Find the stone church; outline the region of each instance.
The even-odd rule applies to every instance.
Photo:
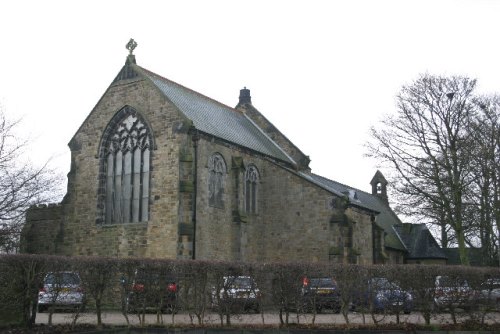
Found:
[[[236,108],[227,106],[137,65],[133,50],[136,44],[132,39],[127,46],[130,52],[124,65],[70,141],[71,159],[67,192],[61,203],[35,206],[28,210],[21,245],[22,252],[69,255],[94,255],[189,259],[210,259],[244,261],[329,261],[337,263],[445,263],[446,258],[424,224],[403,224],[389,207],[387,195],[387,181],[378,170],[371,182],[371,192],[364,192],[312,173],[309,167],[309,158],[259,112],[252,104],[250,90],[242,88]]]

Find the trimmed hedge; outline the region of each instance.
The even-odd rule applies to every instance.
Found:
[[[290,316],[306,312],[313,313],[313,324],[316,310],[303,309],[301,290],[304,277],[332,277],[336,280],[340,296],[340,310],[348,326],[353,302],[357,303],[357,311],[371,315],[376,324],[378,315],[369,301],[368,281],[373,278],[383,277],[412,293],[414,309],[420,311],[428,325],[434,314],[445,312],[450,314],[454,322],[465,321],[483,322],[488,312],[497,311],[495,302],[485,297],[484,293],[494,287],[487,285],[491,278],[500,278],[500,270],[496,268],[485,268],[454,266],[412,265],[348,265],[324,263],[241,263],[217,261],[147,259],[140,258],[70,257],[39,255],[0,255],[0,327],[14,324],[31,327],[35,322],[38,293],[47,272],[74,271],[79,273],[86,296],[86,308],[96,312],[98,326],[102,325],[101,314],[104,309],[120,310],[128,324],[130,316],[138,316],[143,325],[145,312],[155,312],[159,323],[163,322],[165,285],[153,283],[160,277],[174,277],[178,288],[173,291],[176,301],[169,309],[173,322],[178,311],[189,313],[196,324],[202,325],[207,312],[218,313],[221,325],[229,325],[235,314],[233,306],[220,300],[225,296],[216,292],[225,290],[224,276],[252,276],[259,290],[261,319],[264,325],[264,312],[279,312],[281,324],[289,324]],[[466,306],[451,300],[449,305],[440,305],[439,309],[434,302],[436,295],[435,282],[436,276],[446,276],[451,280],[466,280],[473,292]],[[135,310],[135,315],[128,313],[127,297],[139,287],[144,293],[144,307]],[[139,268],[146,275],[154,279],[148,281],[151,286],[134,286],[136,272]],[[390,312],[397,315],[397,322],[404,309],[393,308]],[[77,321],[81,308],[73,313],[73,326]],[[456,317],[459,313],[468,317]]]

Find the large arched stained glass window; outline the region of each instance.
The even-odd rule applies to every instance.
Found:
[[[127,106],[120,110],[111,121],[105,131],[100,151],[101,163],[100,201],[101,221],[106,224],[117,224],[149,221],[149,190],[151,153],[152,141],[151,132],[142,117],[132,108]]]
[[[257,169],[253,164],[247,167],[245,175],[245,211],[248,213],[257,213],[257,194],[258,188],[259,174]]]
[[[209,172],[208,179],[208,189],[209,205],[220,208],[223,207],[224,179],[226,172],[226,164],[223,158],[219,153],[214,153],[216,154],[211,155],[208,162],[208,168]]]

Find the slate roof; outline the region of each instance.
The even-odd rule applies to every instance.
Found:
[[[407,249],[398,236],[393,228],[394,225],[402,224],[400,220],[385,202],[377,196],[348,186],[340,183],[315,174],[299,173],[305,178],[310,180],[335,194],[342,196],[345,195],[349,196],[351,204],[380,213],[376,217],[376,223],[387,233],[385,239],[385,246],[393,249],[405,251]]]
[[[134,69],[151,82],[161,91],[168,100],[172,102],[185,117],[193,122],[193,126],[200,131],[263,154],[270,157],[295,165],[295,161],[289,156],[254,123],[251,119],[241,112],[167,79],[136,65],[132,65]]]
[[[407,259],[447,259],[446,255],[442,250],[430,232],[424,224],[404,224],[392,226],[408,250]]]

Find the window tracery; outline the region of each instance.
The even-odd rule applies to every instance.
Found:
[[[149,221],[149,196],[150,168],[152,139],[150,131],[146,123],[138,113],[132,108],[127,106],[118,112],[109,124],[104,134],[100,152],[102,168],[100,194],[101,222],[105,224],[117,224]]]

